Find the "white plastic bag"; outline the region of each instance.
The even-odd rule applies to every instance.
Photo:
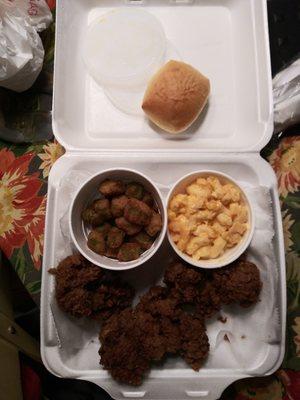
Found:
[[[273,80],[274,115],[275,134],[291,126],[300,122],[300,57],[297,60],[276,75]]]
[[[43,0],[0,0],[0,86],[19,92],[24,91],[31,87],[42,68],[44,56],[44,51],[41,39],[37,31],[46,28],[51,21],[52,16],[48,6]]]

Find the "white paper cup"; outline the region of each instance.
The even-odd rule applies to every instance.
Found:
[[[79,252],[87,259],[100,267],[112,270],[116,270],[120,271],[135,268],[143,264],[151,258],[159,249],[165,236],[167,227],[167,216],[165,207],[159,190],[153,182],[146,176],[132,169],[107,169],[93,176],[83,183],[75,195],[71,204],[69,216],[69,222],[71,238]],[[99,255],[91,250],[87,245],[87,237],[89,229],[82,220],[81,213],[92,201],[100,196],[98,189],[102,181],[108,179],[116,179],[128,182],[136,182],[142,184],[145,189],[153,196],[161,215],[162,221],[162,229],[150,249],[146,250],[138,259],[127,262],[123,262],[103,256]]]
[[[180,193],[186,193],[185,188],[197,179],[201,177],[205,178],[209,176],[216,176],[223,183],[232,183],[240,189],[244,202],[248,210],[249,219],[248,220],[249,227],[238,244],[232,248],[225,250],[224,254],[218,258],[206,260],[202,259],[198,261],[179,250],[176,244],[173,240],[168,228],[167,233],[168,239],[175,252],[186,262],[194,266],[208,269],[213,268],[219,268],[227,265],[234,261],[243,254],[248,247],[252,239],[254,232],[254,218],[253,209],[246,193],[236,181],[228,175],[212,170],[204,170],[191,173],[178,180],[171,189],[168,196],[166,204],[168,210],[169,203],[174,196]]]

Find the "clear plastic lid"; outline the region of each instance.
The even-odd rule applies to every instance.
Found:
[[[84,43],[84,50],[83,57],[88,70],[97,83],[103,86],[131,87],[136,85],[140,85],[147,81],[160,64],[166,48],[166,40],[163,28],[158,20],[152,14],[140,9],[124,8],[120,8],[111,11],[103,15],[92,22],[88,28]]]

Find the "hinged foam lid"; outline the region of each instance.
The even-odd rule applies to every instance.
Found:
[[[56,138],[70,151],[80,151],[91,152],[98,151],[205,152],[258,152],[270,139],[273,129],[273,108],[266,4],[265,0],[232,1],[218,0],[197,0],[184,3],[164,0],[145,0],[130,2],[123,0],[84,1],[80,0],[59,0],[57,6],[57,18],[53,115],[53,128]],[[197,121],[186,133],[179,135],[164,134],[149,123],[146,117],[128,115],[116,109],[89,75],[82,60],[82,47],[84,34],[88,25],[92,20],[113,8],[124,6],[132,7],[132,3],[136,4],[140,3],[162,23],[173,54],[177,54],[177,58],[194,66],[211,80],[211,93],[208,106]]]

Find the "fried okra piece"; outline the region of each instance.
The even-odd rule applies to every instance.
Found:
[[[146,233],[142,231],[137,234],[137,235],[133,237],[133,241],[139,244],[143,250],[147,250],[152,246],[153,242],[153,238],[152,238]]]
[[[142,185],[137,183],[132,182],[132,183],[127,184],[125,194],[128,198],[135,198],[139,200],[141,200],[143,197],[144,193],[144,189]]]
[[[124,243],[120,248],[118,254],[118,260],[124,262],[126,262],[138,259],[141,254],[141,248],[139,244],[135,243]]]
[[[150,222],[152,214],[152,211],[149,206],[141,201],[132,198],[128,200],[127,204],[125,207],[124,211],[124,215],[125,219],[131,223],[138,225],[147,226]]]
[[[138,225],[128,222],[124,217],[120,217],[115,220],[117,227],[124,231],[126,234],[130,236],[135,235],[139,232],[141,231],[142,227]]]
[[[118,255],[119,248],[114,248],[114,249],[107,247],[106,249],[105,256],[109,258],[116,259],[117,259],[117,255]]]
[[[105,223],[95,228],[94,230],[103,234],[105,239],[107,238],[108,233],[112,227],[111,224],[107,223]]]
[[[96,253],[100,255],[104,255],[106,250],[105,238],[103,234],[104,233],[99,232],[95,230],[92,230],[89,234],[87,244],[90,249]]]
[[[107,179],[100,184],[99,188],[99,192],[106,197],[110,197],[117,196],[124,194],[125,190],[125,185],[122,181],[118,180],[115,180]]]
[[[98,199],[93,202],[93,208],[99,216],[100,214],[104,222],[112,218],[110,207],[110,201],[107,199]]]
[[[108,233],[107,238],[107,246],[111,249],[116,249],[120,247],[124,241],[125,235],[124,231],[116,227],[112,227]]]
[[[156,236],[161,230],[162,228],[162,220],[161,215],[153,211],[152,214],[149,225],[147,226],[146,226],[145,230],[148,235],[152,237]]]
[[[115,218],[122,217],[124,213],[124,209],[128,201],[128,198],[124,195],[113,198],[111,201],[111,212],[113,217]]]
[[[90,225],[95,226],[99,225],[103,223],[103,217],[96,212],[93,208],[89,207],[84,210],[83,210],[81,215],[82,219],[85,223]]]
[[[145,192],[144,197],[143,195],[142,201],[146,204],[151,208],[152,208],[154,204],[154,200],[152,195],[148,192]]]

